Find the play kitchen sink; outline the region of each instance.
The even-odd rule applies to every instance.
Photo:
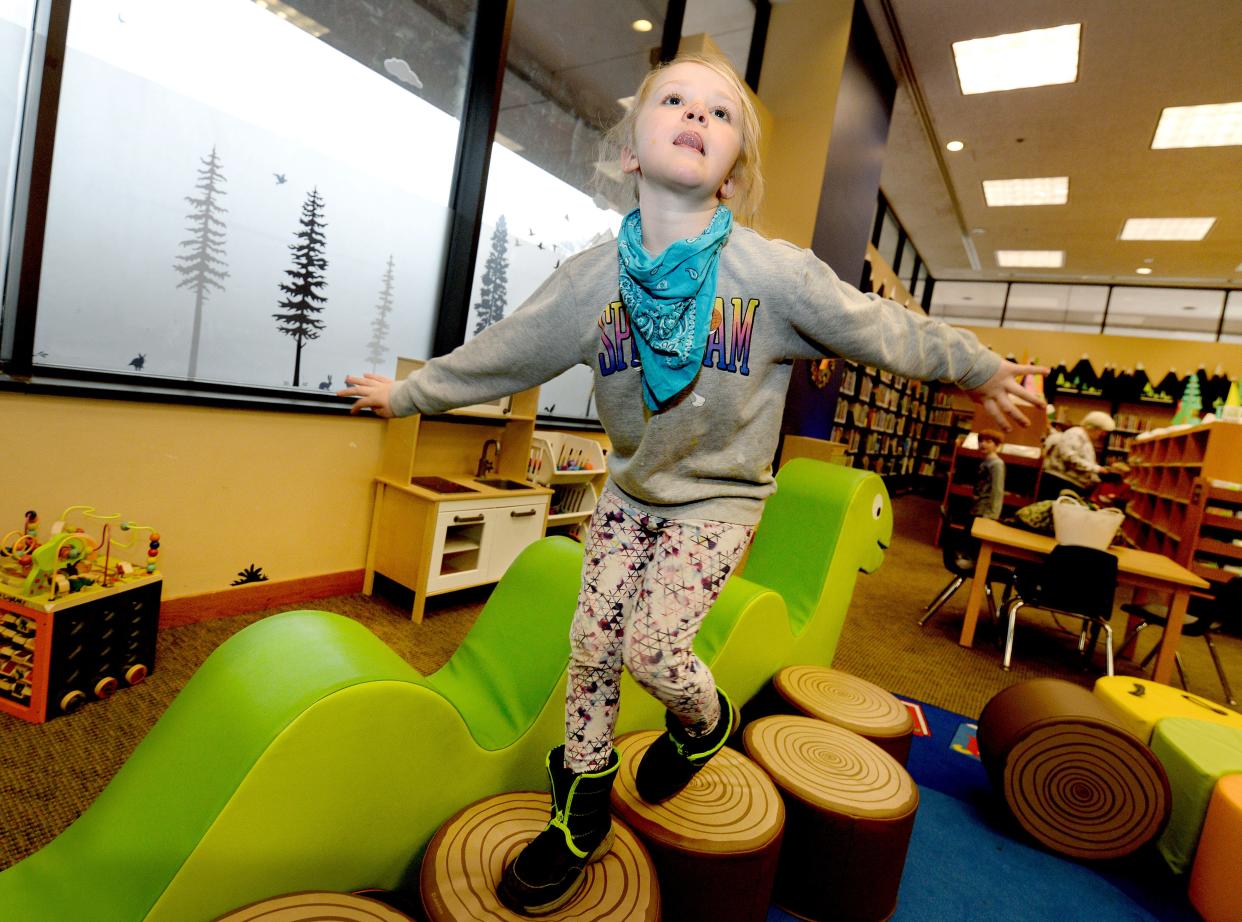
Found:
[[[477,479],[474,482],[492,489],[507,490],[522,490],[534,488],[536,485],[528,483],[515,481],[503,478],[495,478]]]
[[[415,476],[410,479],[410,484],[433,492],[445,494],[460,493],[471,493],[478,492],[473,487],[461,484],[437,476]]]
[[[411,485],[442,495],[461,494],[476,494],[485,489],[507,491],[528,490],[537,488],[539,485],[502,478],[473,478],[473,483],[462,483],[433,475],[412,477],[410,481]]]

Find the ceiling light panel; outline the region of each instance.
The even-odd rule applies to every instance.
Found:
[[[1073,82],[1077,79],[1081,24],[1075,23],[1047,29],[1032,30],[958,42],[952,44],[962,93],[967,95]]]
[[[1202,241],[1215,222],[1215,217],[1185,218],[1131,218],[1126,220],[1120,235],[1120,240],[1193,241]]]
[[[1037,178],[999,180],[983,180],[985,202],[990,207],[1017,206],[1058,205],[1067,203],[1069,181],[1068,177],[1043,177]]]
[[[1174,107],[1167,107],[1162,111],[1151,146],[1152,149],[1207,147],[1242,145],[1242,102]]]
[[[1060,268],[1064,266],[1065,251],[1061,250],[996,250],[996,257],[997,265],[1001,267],[1026,268]]]

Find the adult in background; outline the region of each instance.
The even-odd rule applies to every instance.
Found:
[[[1105,441],[1116,425],[1112,417],[1103,411],[1091,411],[1084,416],[1080,424],[1059,433],[1054,432],[1045,439],[1043,447],[1043,464],[1038,494],[1038,499],[1055,499],[1065,488],[1085,497],[1101,479],[1101,474],[1112,468],[1097,463],[1097,452],[1103,449]]]

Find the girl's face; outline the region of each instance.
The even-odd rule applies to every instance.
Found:
[[[622,167],[626,173],[639,173],[640,186],[653,186],[663,188],[693,200],[724,199],[733,194],[731,173],[741,150],[740,104],[730,83],[712,69],[694,62],[682,62],[660,71],[638,113],[634,131],[635,148],[625,147],[622,151]]]

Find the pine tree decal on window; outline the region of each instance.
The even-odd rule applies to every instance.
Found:
[[[204,306],[211,288],[224,291],[222,281],[230,275],[224,268],[225,223],[219,216],[227,211],[219,201],[226,193],[222,186],[227,181],[220,169],[220,162],[214,145],[210,154],[200,160],[202,164],[195,187],[199,195],[185,197],[192,207],[187,217],[187,229],[192,235],[178,245],[185,251],[176,257],[175,270],[183,276],[176,288],[187,288],[194,292],[195,304],[187,376],[192,379],[196,377]]]
[[[491,249],[485,263],[480,294],[480,301],[474,306],[478,319],[474,332],[475,336],[504,317],[507,304],[508,235],[505,218],[501,214],[491,240]]]
[[[320,292],[327,285],[322,272],[328,267],[324,255],[325,239],[323,235],[323,203],[315,187],[311,190],[303,206],[300,220],[301,228],[296,234],[298,242],[288,246],[293,254],[293,268],[285,270],[291,282],[279,284],[280,289],[286,296],[279,305],[286,312],[273,314],[280,332],[293,338],[296,343],[295,361],[292,382],[293,387],[300,387],[300,370],[302,350],[305,343],[317,339],[326,324],[316,316],[322,312],[326,299]]]
[[[390,253],[383,278],[379,301],[376,306],[376,313],[371,325],[373,334],[369,343],[367,361],[371,363],[372,372],[377,371],[378,365],[383,361],[387,351],[387,339],[390,329],[387,318],[393,307],[392,293],[393,289],[394,261]]]

